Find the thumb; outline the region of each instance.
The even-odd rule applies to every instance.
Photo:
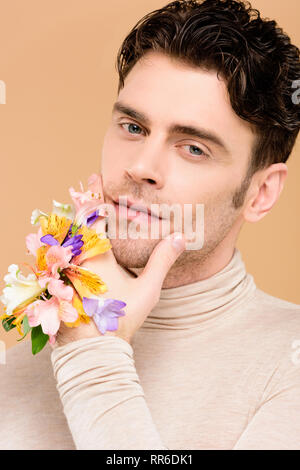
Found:
[[[151,290],[151,294],[155,296],[160,294],[159,293],[164,280],[169,270],[176,260],[185,249],[186,248],[184,235],[180,232],[175,232],[163,239],[154,249],[143,271],[138,278],[141,283],[145,285],[145,291],[150,293],[149,290]]]

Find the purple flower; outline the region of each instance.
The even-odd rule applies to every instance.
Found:
[[[91,215],[87,217],[86,223],[87,227],[91,227],[89,226],[91,225],[96,221],[99,216],[99,211],[97,210],[95,211],[91,214]]]
[[[76,256],[80,254],[81,252],[81,248],[84,244],[85,243],[81,240],[83,235],[81,233],[80,235],[76,235],[70,238],[67,237],[65,241],[63,242],[62,246],[66,247],[71,245],[72,247],[72,252],[73,256]]]
[[[83,308],[86,314],[90,317],[92,317],[99,331],[103,334],[107,331],[114,331],[118,329],[118,316],[124,316],[125,312],[121,310],[126,304],[125,302],[113,299],[90,298],[84,297],[82,300],[83,304]]]
[[[55,245],[59,245],[59,243],[52,235],[48,234],[46,234],[46,235],[40,238],[40,242],[41,241],[46,244],[53,246]]]
[[[81,239],[82,239],[82,234],[78,235],[76,235],[72,237],[67,236],[64,241],[62,245],[63,246],[65,247],[70,246],[72,247],[72,255],[75,256],[79,255],[81,252],[81,247],[82,247],[84,243]],[[59,243],[52,235],[48,234],[47,234],[39,239],[42,241],[42,242],[52,246],[55,245],[59,245]]]

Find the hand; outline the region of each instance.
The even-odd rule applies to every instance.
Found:
[[[185,237],[181,234],[171,234],[156,245],[146,265],[141,274],[137,277],[119,265],[111,249],[103,254],[94,257],[83,262],[82,266],[98,274],[108,286],[108,292],[101,294],[101,298],[111,298],[124,301],[126,305],[123,309],[126,315],[118,317],[118,329],[114,331],[106,331],[105,335],[118,336],[126,341],[130,344],[134,334],[141,326],[150,312],[158,301],[163,282],[169,270],[178,257],[185,249]],[[62,323],[56,337],[56,341],[52,348],[60,346],[76,340],[92,337],[102,336],[102,334],[97,328],[93,321],[87,324],[83,323],[75,328],[68,327]],[[92,227],[99,233],[105,233],[106,218],[94,223]],[[173,235],[181,237],[173,240]]]

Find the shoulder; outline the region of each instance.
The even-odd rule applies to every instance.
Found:
[[[256,295],[258,299],[264,302],[264,304],[277,307],[284,310],[298,310],[299,313],[300,311],[300,304],[297,304],[283,299],[278,297],[273,296],[258,288],[256,288]]]
[[[271,295],[257,288],[254,295],[252,305],[252,309],[256,311],[258,315],[260,315],[266,323],[271,322],[275,325],[284,324],[288,325],[289,324],[300,327],[300,305]]]
[[[253,341],[253,345],[258,351],[266,353],[268,351],[273,359],[285,359],[290,363],[291,356],[295,350],[300,348],[300,305],[288,301],[271,295],[261,290],[256,288],[253,296],[244,311],[243,319],[244,317],[243,327],[246,335]]]

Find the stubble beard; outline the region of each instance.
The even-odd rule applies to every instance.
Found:
[[[232,197],[226,203],[218,197],[215,201],[208,204],[204,204],[204,242],[202,248],[197,250],[185,250],[177,259],[172,267],[173,270],[180,267],[190,269],[193,265],[201,266],[212,254],[228,234],[237,220],[240,211],[234,207],[232,203]],[[125,268],[144,268],[157,244],[161,242],[161,239],[140,239],[142,238],[134,239],[129,238],[123,239],[110,239],[114,255],[118,263]],[[196,221],[193,217],[193,228],[196,227]]]
[[[179,269],[190,269],[194,266],[197,268],[204,264],[215,251],[219,245],[231,231],[238,222],[252,178],[251,168],[249,168],[245,177],[238,188],[228,194],[217,194],[215,198],[204,204],[204,237],[202,249],[196,250],[186,250],[176,260],[171,269],[175,270]],[[115,258],[120,265],[126,268],[144,268],[157,244],[160,243],[161,239],[144,239],[140,238],[134,239],[127,237],[126,239],[110,238],[110,240]],[[193,214],[193,230],[196,226],[196,221]]]

